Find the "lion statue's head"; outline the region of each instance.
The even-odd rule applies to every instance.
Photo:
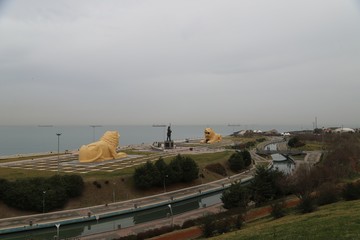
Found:
[[[205,138],[205,139],[200,142],[205,143],[209,143],[220,142],[222,139],[221,135],[214,132],[215,131],[211,128],[205,128],[204,132]]]
[[[105,142],[110,146],[115,149],[116,149],[119,144],[119,140],[120,134],[119,135],[118,131],[106,131],[102,137],[101,136],[100,141],[104,141]]]

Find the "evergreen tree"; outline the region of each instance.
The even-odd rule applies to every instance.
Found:
[[[243,158],[243,154],[240,152],[236,152],[232,154],[228,160],[230,169],[233,171],[237,172],[241,170],[245,167],[245,164]]]
[[[188,157],[183,157],[181,162],[182,174],[183,172],[182,181],[185,182],[190,182],[198,178],[199,172],[199,168],[195,161],[192,158]]]
[[[221,195],[221,199],[224,205],[224,208],[229,209],[234,208],[241,207],[245,208],[247,205],[249,201],[249,195],[248,191],[245,187],[241,186],[241,182],[236,182],[238,183],[231,184],[230,188],[228,190],[224,191],[222,197]]]
[[[252,160],[250,152],[247,150],[243,150],[242,153],[242,155],[245,167],[247,167],[251,165],[251,162]]]
[[[170,181],[174,183],[176,183],[181,182],[181,181],[183,177],[183,172],[181,164],[182,160],[182,156],[179,154],[173,159],[172,160],[169,165],[170,168],[172,173],[171,176],[169,176]]]
[[[254,179],[252,182],[250,187],[253,193],[253,195],[254,199],[257,204],[260,204],[267,201],[272,200],[282,195],[283,192],[279,183],[284,176],[282,172],[275,170],[268,169],[264,166],[258,166],[255,173]]]
[[[154,165],[154,164],[149,161],[148,160],[145,164],[135,169],[134,175],[133,176],[136,188],[137,187],[143,189],[147,189],[157,184],[161,181],[161,177],[159,172],[157,168]]]
[[[157,169],[159,172],[160,176],[159,181],[157,184],[157,186],[161,186],[165,183],[163,182],[166,181],[166,184],[171,184],[172,174],[172,172],[170,168],[165,162],[161,156],[154,164]]]

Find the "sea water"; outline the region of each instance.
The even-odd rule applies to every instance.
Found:
[[[124,146],[138,144],[149,144],[166,140],[166,133],[167,127],[155,127],[151,125],[136,126],[122,125],[118,126],[99,126],[95,127],[87,126],[0,126],[0,156],[6,156],[10,155],[49,152],[57,152],[59,146],[60,151],[70,150],[69,151],[79,149],[82,145],[97,141],[103,135],[105,131],[118,131],[120,134],[120,146]],[[236,131],[244,129],[253,129],[265,131],[275,129],[280,132],[300,129],[300,127],[292,126],[271,126],[249,125],[238,126],[220,125],[171,125],[172,133],[172,140],[198,139],[204,137],[204,129],[207,127],[213,128],[215,132],[226,136]],[[55,134],[62,133],[59,137]]]

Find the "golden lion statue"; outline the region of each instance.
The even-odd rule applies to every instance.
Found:
[[[222,140],[222,136],[221,135],[214,132],[213,129],[209,128],[205,128],[204,135],[205,133],[205,139],[200,141],[202,142],[200,143],[207,143],[211,144],[216,142],[220,142]]]
[[[107,131],[100,139],[99,141],[91,143],[87,145],[83,145],[79,150],[79,161],[84,163],[95,162],[99,162],[114,159],[122,158],[127,156],[127,154],[122,152],[118,153],[116,151],[117,146],[118,148],[120,134],[116,131]]]

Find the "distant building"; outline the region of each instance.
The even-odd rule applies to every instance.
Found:
[[[338,133],[355,133],[355,130],[350,128],[346,128],[340,127],[342,128],[338,128],[334,130],[333,131],[333,132]]]

